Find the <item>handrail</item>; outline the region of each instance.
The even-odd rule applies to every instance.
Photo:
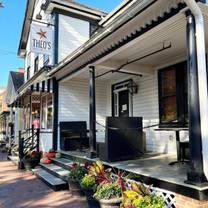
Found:
[[[34,126],[32,126],[32,131],[30,135],[24,134],[26,133],[22,133],[22,131],[19,131],[19,161],[18,168],[20,169],[24,169],[23,160],[23,159],[29,152],[34,151],[39,151],[39,143],[40,133],[40,129],[34,129]]]

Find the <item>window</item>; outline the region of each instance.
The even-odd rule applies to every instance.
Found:
[[[37,56],[34,61],[34,72],[35,74],[38,70],[39,64],[39,56]]]
[[[43,65],[46,66],[49,64],[49,55],[48,54],[44,54],[43,57]]]
[[[169,67],[165,69],[160,70],[158,75],[159,77],[159,99],[160,125],[164,126],[186,126],[188,122],[188,105],[187,98],[188,100],[187,91],[187,71],[185,62],[174,66]]]
[[[30,79],[30,66],[28,66],[27,69],[27,80]]]
[[[53,103],[52,94],[47,94],[42,97],[41,106],[41,128],[44,129],[52,129],[53,123]]]

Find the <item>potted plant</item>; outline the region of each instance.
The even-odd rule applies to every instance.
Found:
[[[162,197],[158,196],[155,194],[151,194],[149,188],[144,186],[143,184],[132,183],[131,186],[131,188],[127,190],[123,193],[123,199],[122,203],[121,208],[159,208],[163,208],[165,207],[165,203]]]
[[[41,156],[41,152],[37,151],[32,151],[34,152],[29,153],[24,156],[22,161],[26,170],[30,170],[32,169],[39,164]]]
[[[97,187],[96,178],[93,176],[88,174],[88,175],[85,176],[80,182],[81,188],[85,195],[86,196],[89,207],[99,207],[99,203],[98,202],[93,196],[96,191]]]
[[[82,165],[77,163],[73,163],[71,167],[70,173],[69,173],[68,177],[69,189],[72,195],[78,196],[82,196],[83,194],[82,190],[81,189],[80,182],[83,177],[87,174],[87,170],[84,165],[83,167]]]
[[[95,192],[94,196],[99,202],[101,208],[120,208],[120,205],[122,201],[122,189],[118,182],[119,181],[113,181],[113,182],[101,184],[97,187],[97,191]]]
[[[50,149],[48,153],[46,153],[46,157],[50,159],[53,158],[55,158],[56,154],[56,153],[52,148],[51,151]]]

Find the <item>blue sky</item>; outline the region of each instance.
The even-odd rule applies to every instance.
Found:
[[[17,57],[17,51],[20,38],[25,9],[26,4],[26,0],[3,0],[5,8],[0,8],[0,26],[1,30],[0,35],[0,87],[7,85],[9,71],[13,71],[17,70],[17,68],[21,67],[25,64],[22,59]],[[115,0],[111,1],[101,0],[78,0],[78,2],[91,6],[101,9],[108,12],[115,8],[123,0]]]

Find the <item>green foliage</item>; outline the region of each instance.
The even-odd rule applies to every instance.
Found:
[[[131,185],[131,189],[128,190],[123,193],[123,197],[122,208],[164,208],[165,206],[164,200],[160,197],[154,194],[151,194],[149,190],[150,189],[146,187],[142,184],[132,183]]]
[[[68,176],[69,179],[72,180],[80,181],[87,173],[87,169],[83,166],[79,165],[81,164],[75,164],[77,165],[73,165],[73,167],[70,171],[69,175]]]
[[[86,175],[81,181],[80,183],[81,187],[86,188],[94,189],[92,190],[95,191],[97,187],[96,181],[95,177],[90,175]]]
[[[112,182],[110,183],[102,184],[98,186],[96,193],[94,195],[95,198],[100,199],[107,199],[120,198],[122,195],[122,190],[120,186],[117,182]]]
[[[165,206],[164,200],[160,197],[153,194],[148,195],[150,196],[140,197],[138,198],[133,201],[133,205],[137,208],[164,208]]]
[[[96,179],[97,184],[110,183],[113,181],[111,177],[112,173],[112,171],[109,167],[109,169],[105,169],[105,168],[102,162],[101,161],[97,161],[93,163],[89,168],[89,175],[91,175],[95,177]]]

